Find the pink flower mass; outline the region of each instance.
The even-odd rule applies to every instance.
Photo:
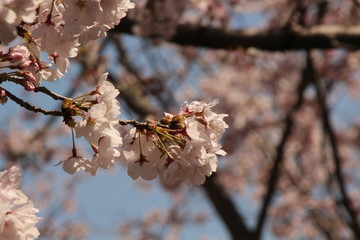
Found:
[[[17,240],[29,240],[37,238],[39,236],[39,232],[35,224],[41,219],[35,215],[38,211],[38,209],[34,208],[32,201],[20,190],[18,189],[21,183],[21,172],[20,167],[14,166],[5,171],[0,172],[0,239]]]
[[[209,104],[203,102],[196,102],[186,103],[182,106],[180,113],[176,115],[167,114],[161,121],[166,126],[172,126],[173,130],[165,127],[156,127],[144,130],[134,128],[125,136],[125,140],[122,148],[123,158],[128,167],[128,173],[131,178],[136,179],[140,177],[146,180],[153,180],[158,174],[161,180],[168,184],[172,184],[183,181],[198,185],[203,184],[206,176],[210,176],[217,168],[217,155],[223,156],[227,153],[221,149],[221,145],[218,142],[220,139],[218,134],[222,134],[228,126],[222,119],[228,115],[215,113],[210,109],[217,104],[217,100]]]

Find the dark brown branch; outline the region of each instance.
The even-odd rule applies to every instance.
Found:
[[[109,72],[108,79],[109,81],[114,84],[116,88],[120,90],[121,94],[118,96],[123,100],[124,100],[129,107],[130,108],[137,114],[138,114],[140,118],[144,118],[151,114],[155,113],[155,110],[143,96],[142,93],[142,89],[138,89],[142,87],[138,85],[138,84],[127,87],[125,87],[117,81],[115,76],[110,73]]]
[[[354,4],[356,7],[360,7],[360,3],[359,0],[352,0]]]
[[[331,125],[329,110],[327,105],[324,91],[317,77],[314,69],[312,60],[310,55],[308,52],[307,57],[307,64],[311,73],[311,80],[315,86],[318,100],[321,110],[323,126],[328,136],[330,143],[334,162],[335,168],[335,177],[339,186],[340,191],[341,195],[341,202],[343,205],[351,220],[349,224],[356,238],[356,239],[360,239],[360,226],[357,217],[356,212],[348,195],[344,180],[341,159],[338,148],[338,144],[332,124]]]
[[[207,179],[203,186],[206,192],[208,197],[219,215],[228,229],[233,240],[245,240],[254,239],[251,234],[243,220],[243,218],[236,208],[234,203],[228,194],[224,191],[224,187],[221,186],[216,180],[216,175],[215,173]]]
[[[131,62],[127,51],[123,44],[121,37],[112,37],[111,39],[113,43],[119,54],[118,53],[119,57],[118,60],[127,71],[133,75],[136,80],[136,85],[135,84],[131,84],[129,85],[125,84],[119,85],[126,89],[130,91],[129,86],[133,86],[134,88],[138,84],[137,91],[142,91],[142,94],[138,97],[144,101],[145,94],[146,95],[151,95],[157,99],[165,109],[167,112],[169,109],[168,105],[172,103],[174,104],[171,104],[175,106],[174,101],[169,101],[167,98],[166,100],[159,94],[151,94],[151,90],[150,90],[148,85],[148,81],[142,78],[134,66]],[[155,109],[155,108],[152,104],[151,106],[149,101],[145,100],[149,106],[150,107]],[[158,83],[163,82],[159,79],[153,79]],[[165,89],[167,87],[163,86],[161,86]],[[135,96],[132,97],[135,98]]]
[[[304,96],[304,92],[308,84],[307,78],[305,77],[306,69],[304,69],[298,88],[298,97],[297,101],[292,108],[288,114],[285,120],[285,128],[282,135],[281,139],[276,151],[276,154],[270,174],[268,182],[268,186],[267,191],[263,199],[263,203],[260,210],[257,221],[256,229],[255,231],[257,236],[260,238],[263,228],[268,212],[270,206],[274,195],[275,195],[277,184],[280,174],[280,169],[284,158],[285,148],[287,142],[291,134],[294,123],[293,115],[301,106],[303,102]]]
[[[360,49],[360,26],[355,26],[346,27],[344,26],[324,25],[308,28],[303,28],[299,27],[290,29],[268,30],[250,29],[239,31],[233,31],[216,28],[196,26],[188,24],[179,24],[173,37],[167,41],[180,45],[186,45],[216,49],[235,50],[240,49],[255,48],[272,51],[297,50],[322,49],[345,48],[353,50]],[[126,33],[135,35],[133,28],[136,24],[136,22],[125,17],[121,23],[112,30],[111,33]]]
[[[66,97],[65,97],[51,91],[45,87],[41,86],[34,88],[34,92],[41,92],[51,97],[55,100],[60,100],[62,101],[70,99]],[[2,78],[0,74],[0,83],[4,82],[5,81],[10,81],[16,84],[22,85],[20,81],[25,81],[26,83],[26,80],[22,78],[13,77],[8,75],[6,73],[2,75],[6,76]]]
[[[8,91],[3,88],[0,88],[0,89],[4,89],[6,93],[7,98],[8,97],[15,102],[20,105],[20,106],[25,108],[30,111],[35,112],[39,112],[44,114],[45,115],[60,116],[64,116],[64,113],[60,111],[47,111],[41,108],[33,106],[21,99],[17,97]]]
[[[38,129],[34,135],[31,140],[34,141],[34,140],[39,138],[44,135],[47,131],[55,122],[55,120],[58,118],[55,116],[51,116],[53,117],[49,117],[43,125]],[[73,87],[68,90],[68,92],[64,95],[69,96],[73,96],[76,91],[76,89],[77,88]],[[62,103],[60,104],[59,105],[59,109],[61,108],[63,103]]]

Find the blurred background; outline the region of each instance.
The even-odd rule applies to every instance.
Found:
[[[220,100],[214,111],[230,115],[225,119],[229,126],[222,141],[223,147],[228,154],[220,158],[217,172],[207,179],[203,186],[190,186],[184,183],[168,186],[159,181],[130,180],[124,167],[119,163],[116,168],[100,171],[94,178],[80,172],[70,176],[54,165],[71,155],[71,133],[60,118],[45,116],[24,110],[10,100],[0,107],[0,156],[2,169],[13,163],[21,164],[24,172],[23,189],[34,202],[43,219],[38,225],[42,239],[130,239],[154,240],[159,239],[236,239],[249,240],[274,239],[360,239],[359,156],[360,51],[360,30],[358,26],[360,18],[360,2],[356,0],[270,0],[258,1],[236,0],[132,0],[137,5],[104,39],[80,47],[79,56],[72,61],[72,66],[64,78],[53,82],[43,82],[43,85],[55,92],[68,97],[78,96],[95,87],[99,76],[109,71],[109,79],[120,91],[121,119],[160,119],[164,112],[176,113],[184,101],[201,100],[205,101]],[[38,93],[29,93],[10,83],[3,83],[9,90],[32,104],[48,110],[59,110],[62,104]],[[83,156],[91,156],[91,151],[81,139],[77,139],[77,147]]]

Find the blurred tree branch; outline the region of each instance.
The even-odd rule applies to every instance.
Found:
[[[224,222],[229,231],[230,234],[234,240],[238,240],[242,239],[246,240],[253,239],[251,236],[251,233],[245,223],[242,215],[238,212],[234,203],[230,196],[226,193],[224,187],[219,184],[216,180],[216,174],[214,174],[205,181],[203,187],[209,199],[213,205],[219,215]]]
[[[187,24],[179,24],[176,29],[176,33],[167,41],[180,45],[187,45],[215,49],[234,50],[239,49],[256,48],[271,51],[296,50],[322,49],[343,48],[353,50],[360,49],[360,26],[321,25],[308,28],[298,26],[294,26],[289,28],[264,30],[260,29],[248,29],[236,31],[207,27],[198,26]],[[133,28],[137,23],[129,18],[126,18],[109,33],[125,33],[135,35]]]
[[[335,177],[339,186],[340,192],[340,201],[345,209],[347,213],[350,218],[350,222],[346,222],[351,228],[356,239],[360,239],[360,227],[357,216],[356,211],[353,206],[352,202],[348,194],[342,168],[342,162],[338,148],[339,144],[336,137],[335,132],[330,119],[329,109],[327,105],[326,98],[323,87],[321,85],[320,81],[316,75],[312,59],[310,53],[307,53],[307,63],[309,74],[309,80],[311,80],[314,85],[316,89],[317,98],[320,106],[321,112],[321,116],[323,125],[330,142],[333,159],[335,167]]]

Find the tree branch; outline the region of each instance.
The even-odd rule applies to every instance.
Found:
[[[357,0],[352,0],[354,4],[356,7],[360,7],[360,2]]]
[[[171,129],[171,127],[167,125],[159,123],[160,122],[151,122],[147,120],[141,122],[134,120],[119,120],[119,124],[123,126],[130,125],[131,125],[136,128],[141,129],[146,129],[151,130],[153,126],[154,127],[160,127],[166,129]]]
[[[206,181],[203,186],[204,189],[209,199],[213,205],[219,215],[228,229],[231,235],[233,240],[246,240],[253,239],[250,232],[247,227],[241,215],[236,208],[235,204],[229,196],[224,190],[224,189],[216,180],[216,175],[214,172]]]
[[[17,97],[5,89],[4,88],[0,88],[1,89],[5,90],[6,96],[18,104],[22,107],[23,107],[30,111],[35,112],[39,112],[44,114],[45,115],[60,116],[64,116],[65,113],[58,111],[47,111],[41,108],[33,106],[21,99]]]
[[[46,94],[51,97],[55,100],[60,100],[65,101],[63,100],[68,100],[69,98],[62,96],[51,91],[45,87],[41,86],[40,87],[36,87],[34,90],[34,92],[41,92],[45,94]]]
[[[137,85],[133,85],[126,88],[121,84],[118,82],[116,77],[110,73],[109,72],[108,79],[116,88],[120,90],[121,94],[118,96],[123,100],[124,100],[131,110],[137,114],[138,114],[139,118],[143,119],[144,118],[151,114],[155,113],[157,111],[148,103],[150,102],[144,100],[144,98],[142,94],[142,89],[137,89],[140,87]]]
[[[327,108],[326,98],[318,78],[313,67],[313,63],[309,52],[307,55],[307,61],[309,68],[311,72],[311,80],[315,86],[316,90],[317,98],[321,109],[323,126],[328,136],[330,143],[334,162],[335,168],[335,177],[339,186],[340,190],[341,197],[341,201],[349,216],[351,220],[351,223],[348,223],[357,239],[360,239],[360,226],[354,209],[350,198],[348,195],[344,180],[344,177],[342,168],[341,159],[338,148],[338,144],[333,127],[330,121],[330,116],[328,106]]]
[[[267,30],[249,29],[238,31],[227,30],[216,28],[198,26],[187,24],[179,24],[174,35],[167,41],[180,45],[186,45],[216,49],[235,50],[240,49],[255,48],[272,51],[297,50],[322,49],[343,48],[353,50],[360,49],[360,26],[350,26],[322,25],[309,28],[296,27],[291,29],[273,29]],[[137,23],[125,17],[110,33],[125,33],[135,35],[133,28]]]

